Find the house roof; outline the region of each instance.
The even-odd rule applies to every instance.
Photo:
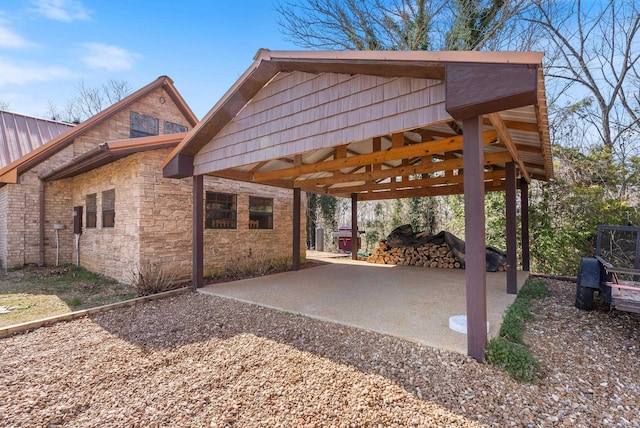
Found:
[[[310,192],[343,195],[387,182],[387,187],[394,187],[395,174],[404,175],[437,170],[425,164],[423,169],[411,167],[421,163],[420,153],[434,155],[433,161],[450,161],[441,165],[447,176],[461,170],[462,117],[478,105],[486,111],[484,124],[486,137],[485,153],[493,160],[485,168],[494,172],[493,181],[503,180],[505,163],[516,160],[521,174],[527,178],[548,179],[553,176],[541,52],[468,52],[294,51],[271,51],[263,49],[257,53],[251,66],[190,132],[163,163],[165,176],[178,177],[195,174],[208,174],[287,187],[300,187]],[[430,80],[442,82],[447,102],[457,94],[462,103],[439,112],[438,120],[426,121],[415,127],[407,127],[394,123],[395,129],[373,135],[369,124],[362,141],[350,136],[343,138],[324,123],[316,127],[326,130],[326,138],[309,138],[296,144],[296,136],[291,130],[291,115],[299,112],[292,104],[280,117],[275,117],[273,108],[261,106],[268,113],[250,123],[252,134],[244,140],[232,141],[243,132],[243,126],[234,123],[258,102],[264,102],[258,94],[294,73],[313,75],[373,76],[385,79]],[[495,99],[469,106],[464,105],[465,94],[450,93],[452,81],[474,80],[478,74],[498,88]],[[511,87],[500,82],[506,70],[516,76],[526,72],[535,82],[524,98],[520,93],[510,93]],[[287,100],[300,95],[301,88],[292,85],[279,94],[277,107]],[[448,186],[449,191],[458,192],[463,186],[454,179],[441,178],[433,186]],[[318,100],[305,103],[307,119],[311,111],[318,111]],[[341,108],[355,108],[344,104],[331,106],[330,114],[339,115]],[[393,154],[387,153],[383,162],[377,154],[398,148],[398,144],[405,147]],[[276,138],[291,138],[287,147]],[[371,140],[382,139],[378,150]],[[271,128],[272,134],[259,134],[265,128]],[[478,78],[474,85],[482,90],[483,84]],[[280,144],[277,150],[264,146],[266,140],[269,146]],[[364,103],[355,107],[365,111],[368,106]],[[354,115],[346,121],[364,120]],[[346,146],[346,150],[337,151],[338,146]],[[431,148],[448,146],[440,151]],[[236,133],[230,137],[232,127]],[[411,89],[412,82],[404,87]],[[249,146],[254,152],[248,155]]]
[[[54,138],[74,127],[75,125],[68,123],[50,120],[4,111],[0,111],[0,168],[3,168],[39,147]]]
[[[74,139],[102,123],[105,120],[120,112],[159,88],[163,88],[171,98],[189,122],[191,126],[195,126],[198,121],[195,115],[179,93],[168,76],[161,76],[154,81],[85,121],[28,153],[0,169],[0,183],[16,183],[19,175],[23,172],[32,168],[73,143]]]
[[[136,138],[110,141],[102,143],[98,147],[75,158],[63,165],[53,170],[40,175],[40,178],[45,181],[51,181],[73,177],[116,161],[132,154],[152,150],[174,147],[186,136],[186,132],[182,133],[167,134]]]

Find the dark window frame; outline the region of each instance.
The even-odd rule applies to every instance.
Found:
[[[163,130],[163,134],[171,134],[187,132],[189,129],[187,126],[164,120]]]
[[[207,191],[205,197],[205,229],[237,229],[237,194],[226,193],[222,192]]]
[[[97,193],[94,193],[85,195],[85,217],[86,221],[85,228],[89,229],[93,229],[97,227]]]
[[[249,196],[249,229],[265,229],[270,230],[274,228],[274,198],[255,196]]]
[[[110,189],[102,192],[102,228],[115,228],[115,189]],[[114,194],[111,198],[110,193]]]
[[[141,137],[159,135],[159,119],[157,118],[140,113],[132,111],[130,113],[130,138],[137,138]]]

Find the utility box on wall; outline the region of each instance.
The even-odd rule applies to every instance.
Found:
[[[73,220],[74,234],[81,234],[82,232],[82,226],[83,218],[82,220],[83,212],[83,207],[81,206],[76,206],[73,210]]]

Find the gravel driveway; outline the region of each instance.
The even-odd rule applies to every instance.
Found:
[[[496,368],[481,364],[463,355],[432,349],[399,339],[210,296],[193,293],[116,310],[0,340],[0,426],[232,426],[337,427],[384,426],[640,426],[638,407],[640,392],[640,316],[618,312],[581,312],[572,307],[574,284],[548,280],[552,296],[536,303],[537,320],[530,325],[525,337],[548,374],[538,385],[520,384]]]

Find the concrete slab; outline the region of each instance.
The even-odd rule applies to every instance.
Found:
[[[455,332],[449,328],[449,317],[457,315],[466,315],[465,280],[465,270],[428,268],[371,264],[309,251],[306,257],[330,262],[321,266],[257,278],[207,286],[199,290],[200,292],[257,304],[263,306],[399,337],[429,346],[467,354],[467,340],[465,334]],[[487,273],[487,315],[490,326],[489,337],[496,337],[506,307],[514,301],[515,295],[506,294],[506,273]],[[522,287],[528,276],[528,272],[518,272],[518,290]]]

